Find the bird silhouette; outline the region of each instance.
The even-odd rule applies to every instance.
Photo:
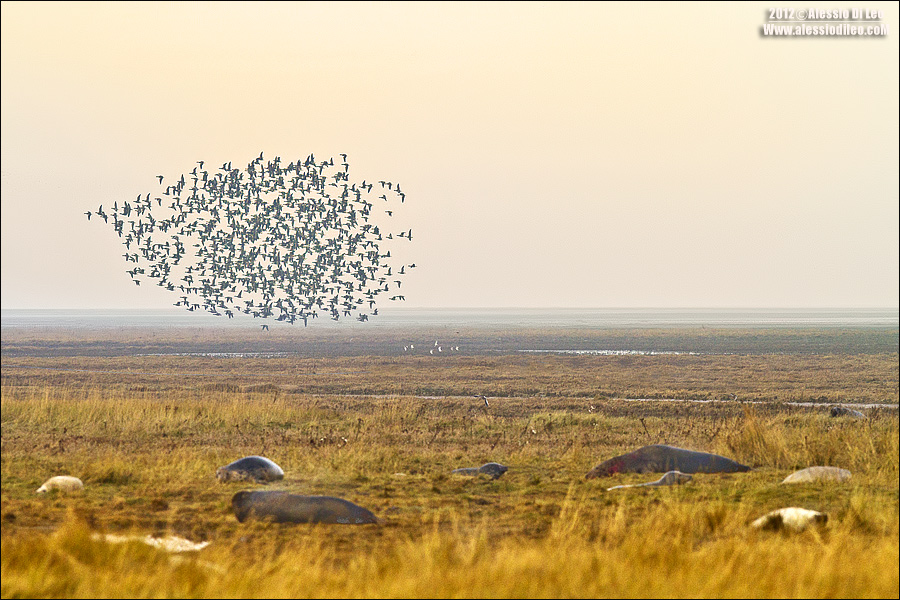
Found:
[[[202,309],[214,315],[234,318],[236,314],[306,324],[322,312],[334,319],[355,314],[361,323],[378,314],[378,298],[405,301],[404,295],[387,295],[390,276],[399,288],[408,264],[392,271],[392,251],[381,244],[410,236],[412,231],[390,232],[372,218],[373,200],[402,201],[400,185],[381,179],[379,194],[373,194],[372,184],[352,182],[345,153],[337,167],[334,158],[318,162],[312,153],[305,159],[282,161],[281,157],[265,160],[263,152],[242,170],[225,161],[217,171],[204,170],[205,161],[196,161],[196,167],[165,188],[166,205],[151,193],[139,194],[133,202],[114,203],[111,215],[100,206],[96,212],[84,212],[90,222],[93,213],[112,225],[128,251],[122,256],[167,290],[183,294],[175,304],[191,312]],[[136,271],[131,278],[140,286]],[[160,186],[165,178],[156,175]]]

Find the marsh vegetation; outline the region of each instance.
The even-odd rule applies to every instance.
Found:
[[[479,354],[440,357],[379,355],[252,358],[196,356],[97,356],[33,351],[7,354],[9,345],[24,341],[4,336],[2,387],[2,597],[612,597],[884,597],[898,594],[898,418],[898,356],[889,346],[881,352],[784,352],[777,339],[769,339],[770,352],[717,355],[618,356]],[[625,474],[586,481],[586,471],[611,456],[655,442],[718,453],[754,467],[749,473],[698,475],[681,487],[606,490],[610,486],[654,480],[658,475]],[[339,496],[373,511],[382,523],[356,526],[238,523],[231,509],[230,498],[242,489],[284,489],[296,494]],[[215,469],[247,454],[268,456],[285,470],[285,480],[267,485],[216,482]],[[770,510],[791,506],[826,512],[828,524],[799,534],[759,532],[747,525]],[[200,551],[172,554],[139,542],[109,543],[102,534],[175,535],[208,545]],[[814,465],[838,466],[852,471],[850,482],[780,486],[792,471]],[[81,477],[86,489],[73,493],[33,493],[51,475]],[[826,403],[879,403],[865,419],[831,418]],[[450,471],[494,461],[510,467],[500,479],[451,476]],[[791,401],[822,402],[818,407],[794,406]],[[637,398],[723,401],[632,401]],[[853,332],[850,337],[865,346],[865,333]]]

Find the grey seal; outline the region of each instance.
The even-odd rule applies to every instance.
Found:
[[[84,487],[83,483],[79,478],[71,476],[54,476],[49,479],[41,486],[36,491],[36,493],[46,493],[52,490],[58,490],[61,492],[70,492],[82,490]]]
[[[219,482],[236,481],[252,481],[259,483],[283,479],[285,473],[276,463],[267,458],[259,456],[248,456],[235,461],[223,467],[219,467],[216,472],[216,477]]]
[[[172,535],[168,535],[164,537],[155,537],[151,535],[131,535],[103,534],[96,533],[91,535],[93,539],[100,539],[112,543],[126,543],[132,541],[138,541],[172,553],[178,553],[201,550],[209,545],[210,541],[198,542],[193,542],[184,538]]]
[[[850,479],[852,475],[849,470],[836,467],[818,466],[813,466],[795,472],[787,476],[781,483],[785,484],[808,483],[824,481],[844,482]]]
[[[495,462],[489,462],[480,467],[453,469],[452,474],[469,476],[486,475],[495,480],[502,476],[508,469],[508,467]]]
[[[652,482],[637,484],[615,486],[607,489],[609,491],[616,489],[639,487],[664,486],[680,485],[691,480],[693,476],[677,471],[669,471],[663,475],[660,479]]]
[[[666,445],[650,445],[626,454],[611,458],[598,465],[586,474],[586,478],[604,477],[620,473],[663,473],[673,470],[691,474],[698,473],[725,473],[749,471],[751,468],[719,455],[689,450]]]
[[[865,419],[866,415],[858,410],[852,409],[842,406],[832,406],[830,412],[830,417],[844,417],[844,416],[856,418],[860,418]]]
[[[789,507],[775,510],[757,519],[750,524],[752,528],[770,531],[783,531],[800,532],[812,525],[823,525],[827,523],[828,515],[820,512],[796,507]]]
[[[240,523],[251,517],[262,519],[267,518],[279,523],[365,524],[379,522],[376,516],[370,511],[344,499],[326,496],[307,496],[291,494],[284,491],[241,491],[232,496],[232,505],[235,515]]]

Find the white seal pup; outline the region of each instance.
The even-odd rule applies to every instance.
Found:
[[[248,456],[235,461],[225,466],[217,468],[216,478],[219,482],[238,481],[253,481],[257,483],[262,483],[284,479],[284,473],[282,468],[268,458],[257,456]]]
[[[82,490],[84,488],[84,484],[79,478],[70,476],[55,476],[46,481],[45,483],[36,490],[36,493],[45,493],[54,490],[58,490],[62,492],[70,492]]]
[[[637,484],[615,486],[607,489],[609,491],[616,489],[639,487],[662,486],[680,485],[691,480],[693,476],[677,471],[669,471],[663,475],[660,479],[652,482]]]
[[[161,537],[154,537],[150,535],[130,535],[102,534],[96,533],[92,535],[92,539],[100,539],[112,543],[126,543],[132,541],[138,541],[159,548],[168,552],[178,553],[201,550],[210,544],[210,541],[198,542],[193,542],[184,538],[172,535]]]
[[[821,526],[826,524],[828,519],[827,514],[816,511],[795,507],[788,507],[775,510],[757,519],[751,523],[751,527],[762,530],[771,531],[783,531],[800,532],[813,525]]]
[[[495,462],[490,462],[476,468],[462,468],[453,470],[451,474],[470,476],[485,475],[495,480],[502,476],[508,469],[508,467]]]
[[[787,476],[781,483],[785,484],[808,483],[829,481],[836,482],[844,482],[850,480],[852,473],[848,470],[836,467],[818,466],[813,466],[795,472]]]

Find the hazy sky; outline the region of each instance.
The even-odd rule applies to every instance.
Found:
[[[46,3],[2,2],[2,308],[168,308],[178,297],[155,286],[132,285],[119,239],[110,227],[85,220],[84,212],[152,190],[157,173],[177,177],[199,161],[247,163],[262,151],[269,157],[348,156],[354,178],[401,182],[407,198],[404,218],[416,235],[407,252],[418,267],[402,283],[408,307],[898,307],[899,57],[897,3],[870,2],[854,6],[883,10],[887,37],[763,37],[770,4],[450,3]],[[815,8],[847,7],[853,3],[817,2]]]

